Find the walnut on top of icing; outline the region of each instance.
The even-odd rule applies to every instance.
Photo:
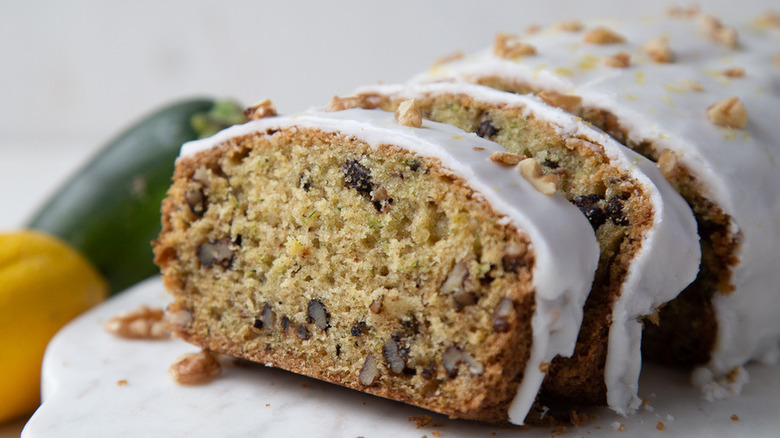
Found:
[[[671,63],[673,60],[673,55],[667,39],[666,37],[661,36],[652,39],[646,43],[643,47],[644,52],[654,60],[659,63]]]
[[[395,113],[395,119],[399,124],[410,127],[420,128],[422,125],[422,113],[416,99],[409,99],[400,103]]]
[[[527,158],[523,155],[515,154],[507,152],[496,151],[489,156],[490,160],[498,164],[506,166],[514,166],[520,163],[523,160]]]
[[[693,91],[699,92],[704,91],[704,89],[700,82],[692,80],[683,80],[682,79],[681,84],[687,88]]]
[[[603,59],[603,63],[608,66],[618,68],[626,68],[630,66],[631,58],[630,54],[626,52],[619,52],[614,55],[610,56],[605,56]]]
[[[523,56],[536,54],[536,50],[534,46],[523,42],[515,35],[499,33],[496,36],[493,52],[496,56],[507,59],[517,59]]]
[[[662,175],[668,179],[671,179],[678,175],[679,167],[679,157],[677,153],[670,149],[665,149],[660,154],[656,164]]]
[[[575,20],[566,20],[560,22],[555,25],[555,29],[570,32],[576,32],[580,31],[584,28],[582,22]]]
[[[745,76],[745,71],[743,68],[739,67],[734,67],[726,69],[723,72],[724,75],[730,78],[740,78]]]
[[[780,13],[773,11],[767,11],[759,17],[754,20],[754,24],[759,27],[769,27],[780,28]]]
[[[557,107],[573,114],[577,114],[581,108],[582,98],[578,96],[565,94],[552,91],[542,91],[536,95],[542,100],[549,105]]]
[[[276,107],[268,98],[248,107],[244,111],[244,113],[247,118],[251,120],[256,120],[277,115]]]
[[[528,35],[533,35],[538,33],[543,29],[541,25],[535,24],[531,24],[533,25],[529,25],[524,32]]]
[[[709,107],[707,111],[707,115],[710,121],[716,125],[721,126],[742,129],[746,127],[748,116],[744,103],[737,97],[730,97]]]
[[[780,67],[780,54],[778,54],[774,56],[773,60],[775,65]]]
[[[587,32],[584,36],[584,41],[587,43],[604,45],[607,44],[625,43],[625,38],[621,35],[605,27],[597,27]]]
[[[365,93],[359,95],[343,97],[335,96],[333,97],[326,107],[326,111],[331,112],[335,112],[353,108],[370,109],[375,109],[381,107],[388,98],[385,96],[375,93]]]
[[[719,19],[710,15],[703,14],[699,16],[699,24],[707,33],[711,39],[729,48],[736,48],[738,44],[738,35],[736,30],[732,27],[724,25]]]
[[[455,61],[462,59],[464,56],[462,51],[457,51],[450,54],[441,57],[436,60],[433,65],[434,67],[439,66]]]
[[[683,18],[691,18],[699,13],[699,9],[698,5],[691,5],[686,7],[680,6],[670,6],[667,10],[667,15],[672,17]]]
[[[531,183],[534,188],[545,195],[552,195],[557,191],[559,179],[557,175],[551,174],[544,174],[539,164],[532,158],[526,158],[519,163],[518,167],[522,176]]]

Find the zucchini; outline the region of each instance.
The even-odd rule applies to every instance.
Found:
[[[63,239],[81,251],[109,281],[111,295],[159,272],[154,263],[150,242],[158,236],[160,229],[160,205],[171,183],[175,160],[183,143],[201,137],[210,135],[222,128],[246,120],[236,104],[228,101],[218,102],[208,99],[191,99],[166,106],[132,126],[104,147],[96,156],[77,172],[42,206],[28,223],[28,228],[40,230]]]

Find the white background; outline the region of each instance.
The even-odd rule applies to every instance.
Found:
[[[0,230],[20,227],[47,196],[99,148],[130,123],[173,99],[197,96],[234,97],[247,104],[270,97],[283,114],[326,103],[334,94],[343,94],[363,84],[402,81],[427,68],[435,59],[458,50],[473,52],[491,44],[496,31],[520,32],[532,24],[550,25],[564,19],[598,16],[639,16],[665,13],[667,3],[596,0],[580,1],[381,1],[156,1],[0,1]],[[737,23],[763,13],[772,2],[768,0],[700,1],[703,10],[720,16],[728,23]]]

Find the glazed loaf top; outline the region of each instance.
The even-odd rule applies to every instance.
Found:
[[[427,82],[456,77],[470,81],[493,76],[510,78],[537,91],[546,90],[581,98],[581,106],[606,110],[616,116],[630,143],[652,145],[658,155],[667,150],[694,176],[700,193],[731,217],[731,233],[739,239],[732,279],[734,292],[716,294],[714,300],[719,331],[708,368],[717,376],[726,374],[750,360],[778,361],[780,336],[780,296],[777,292],[780,276],[777,264],[780,259],[780,168],[780,131],[776,122],[780,104],[780,17],[768,15],[740,28],[732,27],[713,17],[696,13],[679,13],[675,16],[649,18],[635,22],[619,20],[564,24],[524,36],[502,47],[521,47],[513,53],[495,46],[478,54],[435,67],[413,80]]]
[[[582,308],[590,288],[597,263],[599,250],[590,224],[577,208],[567,202],[560,194],[546,195],[540,192],[513,167],[503,167],[490,159],[492,152],[503,151],[497,144],[447,125],[424,121],[421,128],[401,126],[390,113],[379,110],[352,109],[338,112],[324,112],[312,111],[289,117],[275,117],[257,120],[225,130],[211,138],[184,144],[180,157],[187,157],[236,137],[285,129],[314,129],[356,138],[371,146],[390,145],[408,150],[421,156],[438,159],[444,168],[461,178],[490,204],[503,223],[511,225],[529,237],[536,260],[533,270],[536,309],[532,321],[533,332],[532,349],[518,393],[510,409],[510,417],[513,422],[522,423],[538,391],[544,376],[539,367],[557,355],[568,355],[572,353],[582,319]]]

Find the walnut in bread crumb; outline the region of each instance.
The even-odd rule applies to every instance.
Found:
[[[265,99],[245,109],[244,113],[247,118],[251,120],[256,120],[277,115],[276,107],[269,99]]]
[[[532,158],[527,158],[520,162],[518,166],[522,176],[532,184],[535,189],[546,195],[552,195],[557,191],[558,185],[558,176],[551,174],[544,174],[538,163]]]
[[[537,94],[539,98],[549,105],[557,107],[573,114],[577,114],[581,108],[581,104],[582,100],[579,96],[560,93],[552,91],[543,91]]]
[[[515,154],[506,152],[496,151],[491,154],[490,157],[491,161],[506,166],[514,166],[520,163],[523,159],[527,158],[523,155]]]
[[[656,63],[671,63],[673,60],[673,55],[667,38],[662,36],[651,39],[643,47],[644,52],[653,59]]]
[[[748,116],[744,103],[737,97],[730,97],[709,107],[707,111],[707,115],[711,122],[720,126],[742,129],[746,127]]]
[[[529,44],[522,42],[517,36],[503,33],[498,33],[496,37],[493,52],[497,56],[502,58],[514,60],[526,55],[532,55],[536,53],[535,47]]]
[[[584,41],[587,43],[603,45],[606,44],[611,44],[622,43],[626,40],[623,36],[605,27],[597,27],[587,32],[584,37]]]
[[[164,314],[162,309],[157,308],[153,308],[143,305],[132,311],[122,313],[108,320],[104,325],[104,329],[110,333],[123,338],[136,339],[164,339],[169,337],[169,333],[166,328],[163,319]]]
[[[630,61],[631,57],[629,53],[625,52],[619,52],[614,55],[610,56],[603,57],[603,63],[608,66],[618,68],[626,68],[630,66]]]
[[[221,365],[213,354],[206,350],[204,350],[199,353],[191,353],[180,356],[169,368],[169,375],[172,380],[179,384],[186,385],[194,385],[206,383],[221,373]]]
[[[419,128],[422,126],[422,113],[416,99],[409,99],[400,103],[395,112],[395,119],[399,124],[410,127]]]

